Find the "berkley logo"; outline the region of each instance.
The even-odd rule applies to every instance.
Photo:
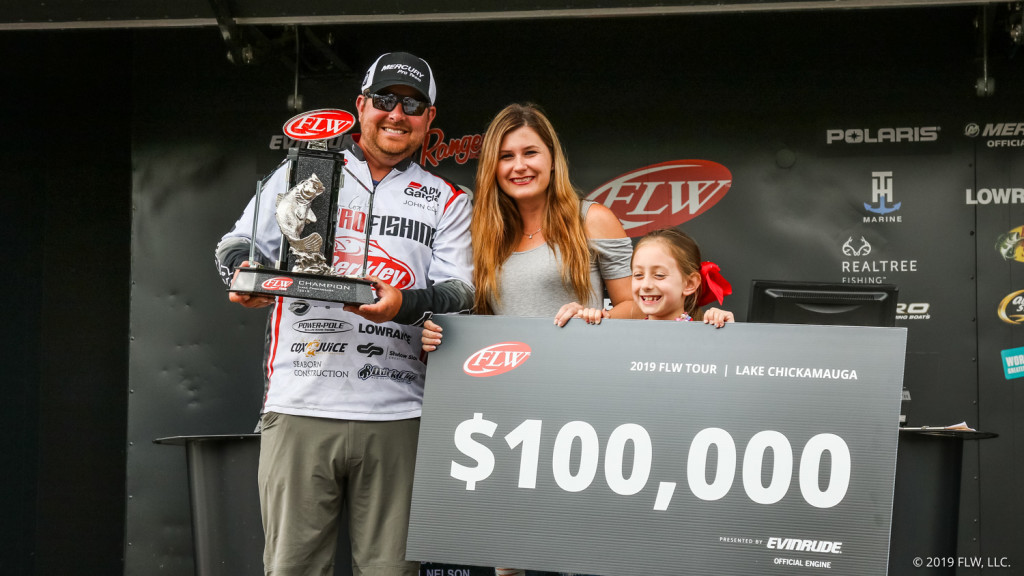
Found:
[[[508,372],[522,365],[531,356],[531,349],[527,344],[519,342],[503,342],[486,347],[474,353],[465,361],[463,369],[466,374],[477,377],[487,377]]]
[[[261,285],[262,288],[272,291],[285,290],[292,285],[293,281],[292,279],[285,277],[275,277],[264,281]]]
[[[722,199],[731,187],[732,179],[730,171],[725,167],[712,161],[702,160],[676,160],[644,167],[620,176],[602,185],[587,196],[588,200],[599,202],[610,209],[621,221],[629,237],[637,237],[655,229],[676,226],[692,219],[705,212]]]
[[[336,109],[320,109],[295,116],[284,124],[283,130],[286,135],[296,140],[318,140],[338,137],[348,131],[355,123],[355,117],[347,111]]]
[[[416,281],[415,274],[407,264],[393,257],[382,248],[376,240],[371,240],[369,244],[369,254],[367,260],[367,276],[376,276],[396,288],[405,289],[413,287]],[[340,236],[335,238],[334,257],[335,262],[334,266],[335,272],[341,275],[358,275],[363,262],[364,246],[364,239],[359,237]]]

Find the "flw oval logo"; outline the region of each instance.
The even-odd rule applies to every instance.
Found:
[[[503,342],[483,348],[474,353],[464,362],[463,369],[466,374],[476,377],[488,377],[508,372],[522,365],[531,355],[531,349],[527,344],[520,342]]]
[[[725,196],[732,184],[731,172],[723,165],[707,160],[676,160],[644,167],[617,177],[599,187],[587,196],[588,200],[599,202],[610,209],[619,218],[629,237],[637,237],[656,229],[676,226],[692,219],[707,211]]]
[[[333,138],[341,135],[348,131],[355,123],[355,117],[347,111],[336,109],[321,109],[297,115],[286,122],[283,127],[284,134],[296,140],[317,140]]]
[[[285,290],[292,285],[293,281],[291,278],[283,277],[276,277],[265,280],[261,285],[261,287],[266,290],[271,291]]]

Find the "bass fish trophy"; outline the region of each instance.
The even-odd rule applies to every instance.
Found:
[[[307,148],[289,147],[286,170],[287,190],[276,197],[275,216],[283,237],[276,265],[272,267],[239,267],[228,291],[272,296],[284,296],[349,304],[365,304],[374,302],[373,284],[365,279],[367,246],[363,245],[364,263],[360,270],[361,276],[343,276],[336,274],[332,266],[338,209],[338,194],[344,183],[344,156],[339,152],[328,151],[326,140],[339,137],[355,125],[354,115],[342,110],[318,110],[294,116],[284,126],[284,131],[291,139],[308,141]],[[256,233],[259,228],[260,204],[264,179],[257,184],[250,263],[255,262]]]

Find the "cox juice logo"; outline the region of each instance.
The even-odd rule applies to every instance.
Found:
[[[503,342],[486,347],[470,355],[464,363],[463,369],[466,374],[476,377],[488,377],[508,372],[522,365],[531,356],[531,349],[527,344],[520,342]]]
[[[707,211],[724,197],[731,187],[732,179],[730,171],[725,167],[712,161],[702,160],[676,160],[644,167],[617,177],[599,187],[587,196],[587,200],[599,202],[608,208],[618,217],[630,237],[637,237],[656,229],[676,226],[692,219]]]

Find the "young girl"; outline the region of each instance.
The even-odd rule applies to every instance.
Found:
[[[732,293],[731,285],[722,276],[716,263],[702,262],[699,245],[688,235],[671,227],[650,232],[639,240],[634,248],[631,264],[632,275],[631,286],[634,310],[647,319],[686,321],[699,320],[720,328],[727,322],[734,322],[733,312],[712,308],[702,313],[700,308],[716,300],[721,304],[725,296]],[[601,319],[610,317],[607,311],[593,308],[585,308],[575,315],[591,323],[599,323]]]

